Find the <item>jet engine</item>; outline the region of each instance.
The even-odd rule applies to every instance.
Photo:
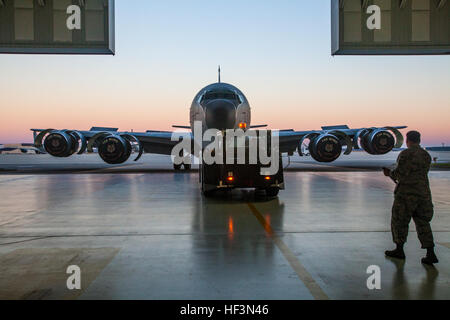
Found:
[[[111,164],[120,164],[126,162],[129,158],[132,152],[131,145],[129,141],[119,136],[109,136],[102,139],[99,143],[98,148],[98,152],[100,156],[106,163]]]
[[[138,152],[138,157],[134,160],[138,162],[144,151],[140,142],[135,136],[128,134],[114,134],[103,132],[97,134],[93,137],[90,140],[87,148],[89,152],[93,152],[93,148],[96,147],[100,156],[104,162],[114,165],[126,163],[133,152]]]
[[[332,162],[338,159],[342,152],[342,147],[340,143],[338,138],[332,135],[328,134],[324,134],[312,139],[309,145],[309,150],[312,158],[319,162]]]
[[[400,148],[403,143],[403,136],[397,129],[393,128],[385,127],[387,128],[380,128],[364,129],[357,133],[354,140],[355,147],[364,150],[370,154],[375,155],[383,155],[388,153],[395,148]]]
[[[69,157],[76,153],[81,154],[85,152],[86,148],[86,140],[84,136],[80,133],[76,131],[64,130],[54,130],[50,129],[42,132],[37,136],[35,143],[35,147],[46,152],[51,155],[55,157],[64,158]]]
[[[345,154],[350,154],[352,150],[352,146],[351,139],[345,133],[338,131],[332,131],[334,132],[316,133],[312,133],[302,138],[300,142],[299,149],[299,155],[304,157],[305,153],[303,144],[305,140],[309,139],[309,144],[307,147],[309,153],[313,159],[319,162],[326,163],[334,162],[336,160],[340,157],[343,151],[343,146],[346,145]]]

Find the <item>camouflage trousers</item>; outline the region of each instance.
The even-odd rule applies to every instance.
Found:
[[[430,224],[434,214],[434,209],[432,200],[412,195],[408,195],[396,194],[394,203],[393,205],[391,227],[394,243],[398,244],[402,244],[406,243],[409,230],[409,225],[412,218],[415,222],[417,233],[423,249],[434,247],[434,242],[432,230]]]

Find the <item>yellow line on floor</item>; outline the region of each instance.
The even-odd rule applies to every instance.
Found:
[[[438,243],[441,245],[446,247],[450,249],[450,243]]]
[[[328,300],[329,298],[317,283],[295,255],[283,241],[283,240],[276,235],[273,230],[270,224],[265,219],[263,216],[253,204],[249,203],[248,202],[248,206],[253,214],[263,227],[268,235],[269,235],[275,244],[289,263],[290,265],[297,274],[299,278],[304,284],[310,292],[314,299],[319,300]]]

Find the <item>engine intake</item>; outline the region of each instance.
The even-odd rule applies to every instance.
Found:
[[[309,145],[309,150],[312,158],[319,162],[328,163],[333,162],[339,158],[342,152],[342,146],[339,140],[336,136],[329,134],[324,134],[312,139]]]
[[[96,147],[102,160],[111,165],[123,164],[128,160],[133,152],[139,153],[134,161],[138,161],[143,154],[144,150],[139,140],[133,135],[127,133],[119,134],[112,134],[109,132],[99,132],[89,140],[87,147],[88,152],[90,153],[94,152],[94,147]]]
[[[86,140],[83,135],[76,131],[63,130],[59,131],[50,129],[40,133],[37,137],[35,143],[35,147],[46,152],[52,156],[62,158],[69,157],[76,153],[82,154],[86,149]],[[42,144],[42,139],[44,141]]]
[[[350,153],[352,149],[352,145],[348,143],[349,137],[339,132],[335,134],[326,132],[328,133],[314,133],[307,135],[300,141],[299,150],[299,155],[302,156],[304,155],[303,146],[303,142],[307,139],[309,139],[309,144],[307,148],[312,158],[318,162],[327,163],[333,162],[338,159],[341,155],[343,151],[343,144],[347,145],[346,154]]]
[[[119,136],[107,136],[99,142],[98,148],[98,152],[100,156],[106,163],[111,164],[121,164],[127,161],[131,155],[132,151],[132,147],[130,142],[126,139]]]
[[[74,149],[78,147],[76,142],[74,138],[70,135],[64,132],[56,132],[48,135],[44,142],[44,147],[47,153],[55,157],[68,157],[72,155]]]
[[[356,141],[359,142],[361,148],[370,154],[375,155],[383,155],[388,153],[394,149],[398,143],[395,138],[393,134],[386,129],[366,129],[359,133],[356,137]]]

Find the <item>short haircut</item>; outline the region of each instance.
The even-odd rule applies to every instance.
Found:
[[[421,134],[417,131],[411,131],[407,133],[407,141],[409,141],[413,143],[421,143]]]

